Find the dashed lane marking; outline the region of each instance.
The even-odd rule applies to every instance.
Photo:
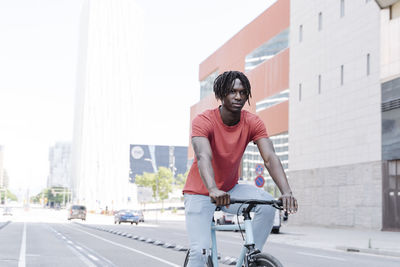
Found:
[[[180,267],[180,265],[175,264],[171,262],[165,260],[161,258],[154,256],[142,251],[117,243],[106,239],[101,237],[85,231],[75,227],[68,226],[65,227],[69,227],[75,230],[77,230],[85,233],[96,238],[109,243],[126,249],[143,255],[161,262],[166,264],[170,266],[176,267]]]
[[[25,267],[26,265],[25,259],[26,255],[26,222],[24,222],[22,237],[20,252],[18,264],[18,267]]]

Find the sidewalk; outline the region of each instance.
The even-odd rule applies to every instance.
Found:
[[[400,257],[400,232],[387,232],[376,230],[345,228],[332,227],[304,226],[295,226],[288,224],[282,224],[279,234],[271,234],[267,242],[273,242],[306,247],[333,250],[338,250],[373,254]],[[174,214],[169,212],[158,213],[158,220],[179,221],[184,221],[184,212],[179,212]],[[156,214],[148,213],[147,215],[148,219],[154,219]]]
[[[282,225],[281,230],[281,234],[277,235],[270,235],[268,242],[284,243],[285,244],[332,250],[341,250],[345,251],[366,253],[389,256],[400,257],[400,232],[386,232],[375,230],[370,230],[346,228],[336,228],[300,226],[293,226],[289,225]]]

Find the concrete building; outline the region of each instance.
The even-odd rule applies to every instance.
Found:
[[[4,167],[4,147],[0,145],[0,204],[2,204],[1,202],[2,196],[3,198],[6,194],[6,188],[5,175],[5,171],[3,165]]]
[[[54,146],[50,147],[49,152],[49,174],[47,182],[47,187],[49,188],[54,187],[58,187],[71,188],[71,144],[67,143],[58,142]]]
[[[376,1],[381,8],[381,18],[380,22],[381,32],[380,38],[381,44],[381,56],[380,60],[381,70],[380,74],[381,88],[382,93],[381,98],[382,122],[382,171],[383,175],[382,188],[382,199],[383,203],[382,220],[382,228],[390,230],[395,229],[400,230],[400,0],[393,1]]]
[[[389,101],[394,101],[400,97],[391,93],[398,83],[394,78],[399,75],[399,22],[389,21],[388,11],[381,10],[375,1],[361,0],[353,1],[345,0],[305,1],[291,1],[290,65],[289,146],[291,182],[301,205],[301,212],[292,218],[292,223],[343,226],[379,229],[394,218],[384,218],[385,204],[383,170],[384,160],[394,160],[400,158],[399,150],[385,143],[399,142],[398,130],[389,133],[385,130],[386,124],[384,117],[391,117],[395,113],[387,114],[384,105]],[[400,221],[396,226],[400,229]]]
[[[4,166],[3,168],[4,164],[4,147],[0,145],[0,187],[1,189],[4,185]]]
[[[289,56],[288,40],[289,36],[289,0],[279,0],[272,5],[201,63],[199,69],[200,91],[201,100],[191,107],[191,120],[198,114],[207,109],[216,108],[219,104],[215,98],[212,87],[214,79],[220,74],[228,70],[236,70],[244,72],[249,79],[252,87],[252,97],[250,101],[250,105],[246,104],[245,109],[257,114],[265,123],[268,133],[273,141],[286,171],[288,166],[288,138]],[[257,176],[255,169],[257,164],[264,163],[255,145],[249,144],[243,158],[242,168],[239,174],[243,181],[254,184],[254,180]],[[267,172],[264,170],[263,175],[266,179],[265,188],[273,194],[277,193],[276,189]],[[189,160],[193,160],[194,154],[190,143],[188,155]]]
[[[72,152],[72,159],[73,201],[87,205],[89,209],[103,209],[107,206],[109,210],[119,207],[136,204],[130,201],[136,193],[134,186],[129,181],[129,156],[131,128],[135,105],[135,101],[140,101],[139,97],[135,97],[135,92],[139,91],[140,85],[141,70],[140,50],[142,46],[142,13],[133,0],[86,0],[82,10],[80,47],[75,110],[74,133]]]

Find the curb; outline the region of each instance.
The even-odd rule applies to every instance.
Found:
[[[336,246],[336,249],[341,250],[348,252],[358,252],[362,253],[380,255],[385,256],[400,257],[400,252],[390,251],[386,250],[382,250],[378,248],[375,249],[371,248],[362,248],[352,247],[340,246]]]

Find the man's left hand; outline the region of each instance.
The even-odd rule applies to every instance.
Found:
[[[284,194],[278,199],[282,200],[283,207],[284,211],[288,212],[290,214],[296,213],[298,209],[298,204],[296,198],[291,194],[293,193],[286,193],[288,194]]]

